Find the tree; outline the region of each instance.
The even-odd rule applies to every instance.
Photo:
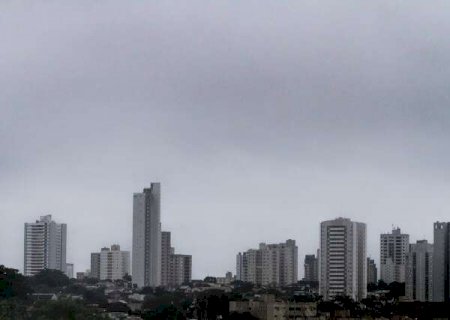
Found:
[[[56,301],[38,301],[34,306],[31,312],[31,319],[44,320],[86,320],[109,319],[109,318],[92,309],[90,309],[83,305],[81,302],[70,299],[60,299]]]
[[[124,275],[122,279],[125,281],[130,282],[132,281],[132,278],[128,273]]]
[[[390,291],[388,295],[389,296],[393,298],[397,299],[401,296],[404,296],[405,294],[405,283],[393,282],[388,285],[388,288]]]
[[[84,293],[83,297],[86,303],[89,304],[94,304],[103,305],[107,303],[107,299],[104,292],[105,292],[104,288],[99,288],[91,290],[86,290]]]
[[[196,299],[195,309],[196,317],[202,319],[215,319],[219,316],[222,316],[223,318],[227,318],[229,314],[229,298],[222,290],[213,289],[202,292],[198,295]]]
[[[60,288],[68,285],[71,283],[69,278],[60,270],[45,269],[30,278],[30,284],[34,287],[46,287],[54,289],[55,288]]]
[[[7,268],[0,264],[0,299],[8,299],[14,297],[20,298],[21,299],[25,299],[28,291],[31,289],[28,287],[24,276],[19,273],[17,269]]]
[[[22,301],[15,299],[17,298],[11,298],[13,299],[4,300],[0,300],[0,320],[8,320],[12,319],[17,320],[25,320],[26,318],[26,308],[25,303],[24,305]]]
[[[172,305],[164,305],[162,306],[161,306],[155,310],[150,311],[144,314],[143,318],[146,320],[180,320],[185,319],[185,318],[183,314],[179,309]]]
[[[238,281],[240,280],[233,282],[234,287],[233,292],[235,292],[241,294],[253,292],[254,284],[250,282]]]

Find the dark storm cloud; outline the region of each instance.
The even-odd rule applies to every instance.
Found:
[[[0,212],[4,220],[0,240],[10,239],[17,243],[8,250],[0,250],[0,261],[18,267],[22,265],[22,224],[48,212],[69,225],[69,256],[78,271],[88,267],[90,252],[117,241],[128,250],[131,245],[131,194],[156,180],[163,182],[163,228],[173,231],[174,245],[181,251],[194,254],[194,277],[234,270],[234,254],[262,241],[283,241],[290,236],[298,241],[301,255],[314,252],[318,244],[318,223],[341,214],[368,223],[370,255],[378,257],[378,234],[397,224],[414,238],[431,237],[431,222],[448,217],[450,109],[449,105],[450,45],[446,38],[450,23],[448,2],[392,1],[274,1],[218,2],[191,1],[183,3],[153,2],[8,2],[0,3],[0,150]]]

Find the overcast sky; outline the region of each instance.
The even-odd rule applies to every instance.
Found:
[[[341,216],[367,223],[369,255],[379,260],[379,234],[399,225],[415,241],[423,238],[433,241],[433,221],[450,221],[450,1],[279,1],[0,1],[0,263],[23,270],[23,222],[32,222],[47,213],[68,225],[68,262],[74,262],[76,272],[90,268],[90,253],[115,243],[131,251],[132,227],[132,194],[155,182],[162,182],[162,228],[171,232],[176,253],[193,254],[193,277],[222,276],[229,270],[235,272],[235,255],[262,242],[277,243],[292,237],[299,246],[299,277],[303,276],[303,257],[319,248],[319,222]]]

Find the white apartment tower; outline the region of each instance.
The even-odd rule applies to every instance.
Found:
[[[405,291],[406,295],[410,300],[426,302],[427,301],[432,301],[433,281],[432,277],[433,267],[433,244],[429,244],[426,240],[420,240],[415,244],[411,244],[409,251],[406,256],[406,262]]]
[[[250,249],[242,253],[238,253],[237,258],[236,269],[236,273],[239,274],[238,279],[245,282],[249,282],[254,284],[261,285],[261,276],[262,272],[261,271],[262,267],[261,260],[261,254],[260,250],[256,249]]]
[[[151,187],[144,189],[142,193],[135,193],[133,199],[133,237],[132,260],[132,282],[139,287],[143,287],[147,286],[154,287],[161,285],[161,233],[160,210],[160,183],[151,183]]]
[[[298,249],[294,240],[288,240],[284,243],[276,244],[269,244],[261,243],[258,249],[251,249],[243,253],[238,253],[236,260],[236,273],[239,280],[253,283],[257,285],[272,285],[283,286],[296,283],[298,275]]]
[[[335,296],[342,295],[349,296],[355,300],[359,301],[367,296],[367,276],[366,243],[366,224],[352,221],[344,218],[338,218],[334,220],[325,221],[321,223],[320,259],[319,293],[327,300]]]
[[[24,236],[24,276],[32,276],[44,269],[50,269],[59,270],[65,273],[66,271],[66,248],[67,228],[66,224],[59,224],[52,220],[51,215],[42,216],[34,223],[25,223]]]
[[[119,245],[112,245],[111,249],[106,247],[101,249],[99,256],[99,280],[117,280],[122,279],[125,275],[130,273],[130,255],[129,251],[121,251]],[[92,271],[92,265],[91,268]]]
[[[402,234],[400,228],[392,229],[392,233],[384,234],[380,234],[380,279],[388,284],[392,282],[405,282],[405,273],[406,253],[408,252],[409,244],[409,234]]]

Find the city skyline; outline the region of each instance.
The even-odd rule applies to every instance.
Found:
[[[161,186],[161,182],[150,182],[150,188],[144,188],[143,193],[133,193],[133,222],[139,230],[142,226],[147,225],[142,231],[138,231],[135,236],[136,246],[136,261],[143,261],[148,259],[144,258],[143,252],[148,250],[141,247],[140,243],[144,243],[149,235],[152,239],[158,236],[151,235],[151,230],[159,232],[159,242],[156,246],[159,256],[153,271],[159,280],[149,280],[150,275],[144,276],[142,270],[147,269],[150,273],[153,268],[145,267],[136,267],[137,272],[134,274],[142,274],[134,278],[143,278],[135,283],[139,286],[172,286],[168,281],[168,276],[169,268],[176,266],[173,264],[169,267],[169,261],[171,256],[182,259],[188,258],[188,265],[186,270],[187,278],[191,279],[192,269],[192,255],[175,254],[175,248],[171,247],[171,232],[161,230],[161,214],[160,210]],[[359,223],[353,222],[348,218],[342,217],[338,217],[333,220],[324,221],[320,221],[321,237],[317,251],[317,258],[320,254],[320,247],[324,240],[324,229],[323,225],[337,223],[337,228],[341,228],[342,220],[345,224],[349,222],[358,226],[358,228],[363,228],[363,254],[359,253],[357,254],[366,257],[362,260],[367,260],[366,274],[361,277],[366,279],[366,284],[370,283],[369,278],[369,264],[374,263],[375,273],[374,277],[379,278],[388,284],[393,281],[402,282],[406,282],[400,277],[406,277],[406,269],[400,272],[391,265],[389,271],[384,272],[385,278],[383,278],[383,265],[380,258],[378,265],[367,253],[367,227],[365,223]],[[380,257],[384,257],[398,250],[394,255],[399,259],[406,259],[406,256],[415,245],[414,243],[409,241],[409,234],[401,233],[401,229],[397,226],[392,225],[392,229],[391,233],[384,233],[380,234],[380,249],[379,253]],[[307,262],[310,258],[314,259],[314,254],[305,253],[304,258],[304,265],[298,264],[298,260],[301,256],[298,252],[298,247],[294,245],[296,240],[286,240],[289,248],[292,244],[295,248],[294,262],[297,267],[293,270],[295,279],[300,279],[299,270],[304,270],[303,276],[307,275],[307,269],[314,268],[314,263],[318,264],[318,260]],[[259,259],[255,256],[264,248],[277,248],[286,244],[267,244],[261,242],[258,249],[250,249],[237,255],[235,267],[236,279],[241,280],[245,278],[242,275],[244,271],[243,262],[245,259],[243,254],[254,253],[255,257],[252,259]],[[51,215],[42,216],[34,223],[25,223],[24,262],[26,266],[27,248],[27,236],[31,230],[27,230],[34,225],[39,226],[43,223],[56,223],[51,220]],[[84,269],[91,274],[98,272],[97,278],[100,278],[100,253],[91,253],[90,262],[90,269]],[[64,261],[59,263],[65,266],[71,265],[71,274],[74,274],[74,263],[65,263],[66,255],[66,249],[64,248]],[[66,246],[67,228],[67,224],[56,224],[60,228],[63,226],[64,230],[64,247]],[[447,222],[440,222],[438,221],[433,223],[434,231],[434,237],[436,237],[436,225],[447,225]],[[113,245],[110,250],[120,250],[120,245]],[[417,243],[427,243],[428,239],[420,239]],[[262,284],[255,279],[246,281]],[[101,253],[105,250],[110,251],[109,247],[103,247]],[[93,271],[93,266],[98,264],[97,271]],[[275,277],[275,273],[270,272],[266,274]],[[386,272],[391,272],[392,274],[386,278]],[[208,274],[207,276],[213,276],[220,277],[219,275]],[[184,281],[175,281],[174,283],[180,284]],[[153,227],[146,220],[152,221]],[[316,268],[317,277],[321,278]],[[390,242],[392,247],[387,251]],[[128,271],[132,269],[128,264]],[[153,255],[150,253],[144,253],[147,255]],[[120,251],[126,253],[130,253],[127,251]],[[131,262],[131,257],[127,257]],[[66,272],[64,268],[60,270]],[[405,263],[402,267],[406,268]],[[377,265],[380,270],[377,271]],[[311,279],[302,279],[308,281]],[[20,269],[16,265],[15,268]],[[185,267],[181,267],[180,271]],[[186,262],[179,262],[183,264]]]
[[[118,242],[123,250],[132,251],[132,193],[157,180],[164,185],[161,223],[170,231],[178,252],[192,254],[193,279],[234,270],[236,250],[244,251],[261,242],[274,243],[295,238],[301,262],[305,254],[315,254],[320,236],[319,222],[342,216],[367,224],[367,252],[379,266],[379,234],[391,232],[391,225],[400,226],[412,243],[424,239],[433,242],[433,222],[448,221],[450,185],[450,115],[448,87],[450,52],[448,38],[450,2],[428,4],[415,0],[400,5],[393,0],[333,2],[276,1],[206,4],[195,0],[188,3],[138,2],[37,2],[30,5],[14,1],[0,2],[0,37],[5,44],[0,51],[0,187],[0,242],[10,246],[0,248],[0,263],[23,269],[23,224],[47,213],[67,225],[67,261],[74,264],[75,272],[90,268],[89,253]],[[299,267],[299,278],[303,278],[303,268]]]
[[[392,224],[392,229],[390,233],[383,232],[379,236],[379,248],[378,257],[383,256],[384,245],[383,240],[386,236],[402,236],[402,238],[406,235],[407,245],[414,244],[409,238],[409,234],[405,234],[401,233],[400,227]],[[161,217],[160,209],[160,205],[159,200],[161,195],[160,192],[160,182],[151,182],[151,188],[144,188],[143,193],[134,193],[134,205],[136,205],[136,197],[144,196],[146,192],[153,192],[152,189],[157,191],[157,205],[158,216],[157,220],[161,220],[160,215]],[[382,280],[382,265],[380,259],[373,258],[370,254],[366,254],[368,262],[369,258],[373,260],[378,268],[377,276]],[[299,280],[306,274],[303,272],[301,275],[301,271],[304,270],[304,265],[298,263],[297,270],[298,278]],[[159,222],[159,227],[161,235],[168,234],[169,240],[170,244],[170,237],[171,232],[161,230],[161,222]],[[89,268],[82,268],[78,269],[74,268],[74,263],[69,263],[72,265],[72,269],[77,272],[84,272],[85,270],[89,270]],[[220,277],[220,274],[206,274],[198,276],[201,278],[208,276],[215,276]],[[46,216],[41,216],[39,220],[43,221],[46,219],[51,219],[51,214]],[[165,242],[160,240],[159,251],[166,246],[160,244]],[[335,221],[336,220],[342,219],[347,220],[350,218],[342,217],[335,217]],[[427,239],[418,239],[417,242],[424,241],[432,241]],[[433,223],[434,227],[438,223],[442,223],[446,224],[446,222],[440,222],[438,221]],[[302,259],[302,254],[298,253],[296,258]],[[311,255],[310,253],[305,253],[303,256],[305,258]],[[23,269],[17,266],[12,266],[18,270],[22,271]],[[236,271],[236,260],[234,268],[229,269]],[[65,230],[67,229],[67,224],[63,223]],[[91,257],[89,266],[92,266],[92,257]],[[162,275],[161,270],[158,271],[160,278]],[[255,249],[249,248],[248,251],[256,250]],[[320,240],[317,245],[320,249]],[[318,223],[321,224],[327,221],[322,221]],[[174,248],[171,248],[172,252],[173,255]],[[161,260],[159,266],[161,269]],[[316,253],[320,252],[319,248]],[[40,222],[36,219],[36,223]],[[131,248],[130,252],[132,252],[132,244]],[[162,283],[161,278],[159,283]],[[161,255],[160,260],[163,259]],[[31,223],[25,223],[26,225]],[[264,241],[259,244],[263,244]],[[403,240],[402,241],[402,247],[403,245]],[[184,256],[179,254],[178,254],[180,256]],[[366,225],[365,223],[362,224]]]

